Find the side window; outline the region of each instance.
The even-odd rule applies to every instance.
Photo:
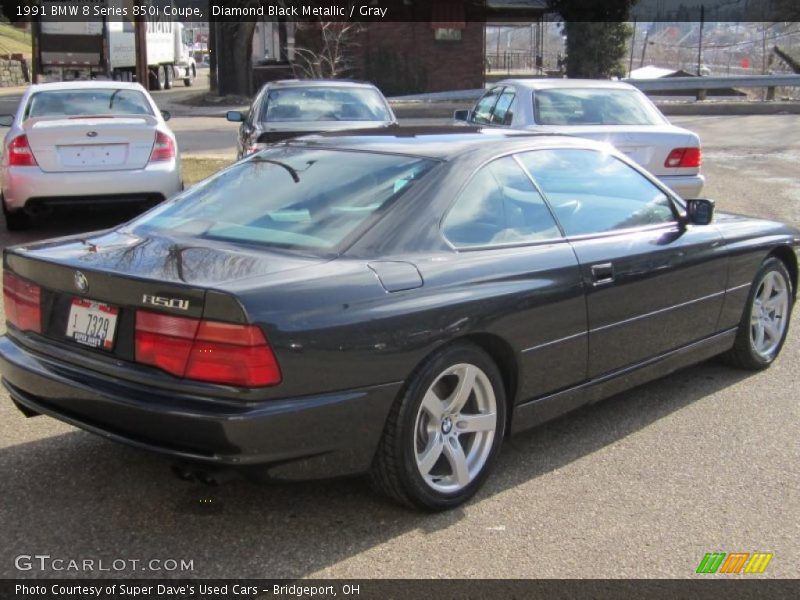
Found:
[[[487,124],[491,123],[491,119],[492,111],[502,91],[503,87],[495,87],[488,91],[478,102],[473,110],[471,122],[478,124]]]
[[[505,90],[497,101],[491,119],[492,124],[508,126],[512,124],[513,114],[512,108],[515,97],[515,92],[513,88],[506,88]]]
[[[560,232],[545,202],[519,164],[512,157],[504,157],[486,165],[475,173],[444,220],[443,231],[446,238],[456,247],[492,246],[506,244],[525,243],[561,237]]]
[[[521,154],[520,159],[546,195],[565,233],[572,236],[610,231],[670,222],[675,220],[670,200],[660,189],[635,170],[615,157],[606,153],[582,149],[551,149],[533,151]]]

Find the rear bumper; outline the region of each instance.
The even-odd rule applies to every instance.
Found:
[[[27,167],[4,167],[2,171],[2,190],[6,208],[12,211],[23,209],[31,202],[40,202],[44,199],[53,204],[61,200],[68,204],[70,200],[84,204],[107,203],[115,197],[123,201],[139,197],[143,199],[154,197],[168,198],[181,190],[181,173],[179,159],[147,165],[144,169],[117,171],[62,173],[44,172],[38,166]]]
[[[282,479],[312,479],[360,473],[369,469],[390,407],[401,384],[397,383],[312,396],[243,404],[162,392],[156,388],[130,383],[72,366],[32,352],[7,336],[0,338],[0,369],[5,387],[20,409],[47,415],[108,438],[185,461],[195,461],[223,466],[267,465],[271,476]]]
[[[700,174],[694,175],[686,175],[658,176],[659,180],[661,181],[681,197],[686,199],[699,197],[705,182],[704,176]]]

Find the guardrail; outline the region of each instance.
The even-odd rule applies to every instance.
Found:
[[[652,79],[625,79],[624,81],[636,87],[645,92],[674,91],[682,91],[697,90],[697,100],[705,99],[707,90],[714,89],[741,88],[767,88],[767,100],[774,100],[776,87],[800,87],[800,74],[785,75],[736,76],[720,77],[668,77]]]

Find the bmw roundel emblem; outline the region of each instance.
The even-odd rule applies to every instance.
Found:
[[[80,271],[76,271],[74,275],[74,283],[77,290],[84,293],[88,291],[89,286],[88,281],[84,274]]]

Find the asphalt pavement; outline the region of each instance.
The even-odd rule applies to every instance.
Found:
[[[714,359],[566,416],[506,443],[493,475],[476,498],[460,509],[437,515],[418,514],[395,506],[372,493],[364,479],[295,484],[257,485],[241,482],[213,489],[177,480],[170,473],[168,460],[107,441],[44,416],[26,420],[0,393],[0,577],[154,576],[233,577],[556,577],[692,577],[705,552],[771,552],[775,555],[762,577],[797,577],[800,560],[800,410],[797,391],[800,387],[800,329],[794,323],[780,359],[765,373],[741,372]],[[705,147],[706,195],[717,200],[719,208],[800,223],[800,116],[755,116],[751,117],[681,117],[672,120],[699,132]],[[16,556],[35,554],[67,559],[117,560],[181,559],[192,561],[192,571],[142,572],[130,564],[121,571],[72,572],[15,568]],[[229,152],[234,125],[178,117],[171,122],[187,152]],[[24,235],[0,233],[2,246],[42,237],[111,225],[120,215],[78,215]]]

